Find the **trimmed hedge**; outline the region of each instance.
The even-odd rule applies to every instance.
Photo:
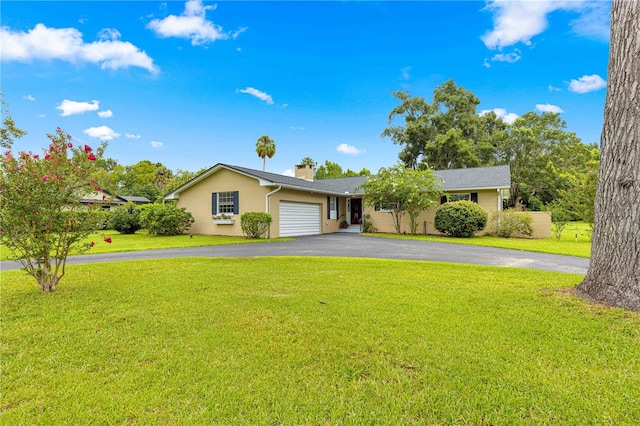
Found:
[[[268,232],[270,224],[272,223],[272,217],[270,214],[262,212],[247,212],[241,215],[241,228],[246,238],[252,239],[256,239],[260,238]]]
[[[179,208],[171,204],[149,204],[142,206],[140,216],[142,227],[148,230],[151,235],[178,235],[183,233],[189,229],[194,220],[193,215],[184,208]]]
[[[442,204],[436,212],[435,219],[435,228],[439,231],[447,235],[455,237],[468,237],[485,228],[488,218],[488,213],[476,203],[469,201],[458,201]]]
[[[117,207],[109,213],[109,227],[114,230],[122,234],[133,234],[137,231],[142,228],[140,217],[140,208],[134,204],[131,203]]]

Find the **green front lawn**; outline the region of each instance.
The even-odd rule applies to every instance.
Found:
[[[178,248],[235,244],[241,244],[265,242],[276,242],[291,241],[293,238],[251,239],[240,237],[214,236],[208,235],[195,235],[191,236],[187,234],[174,236],[154,236],[150,235],[145,231],[139,231],[134,234],[126,235],[110,230],[97,233],[86,240],[87,245],[92,241],[96,244],[86,253],[91,254],[134,251],[173,248]],[[11,259],[11,255],[6,248],[0,246],[0,260],[6,260]],[[111,237],[112,242],[108,243],[103,240],[107,237]]]
[[[240,237],[201,235],[192,235],[186,234],[174,236],[160,236],[150,235],[145,231],[139,231],[134,234],[125,235],[114,231],[103,231],[89,238],[87,241],[95,241],[96,245],[90,249],[87,253],[103,253],[174,248],[224,245],[233,244],[244,244],[264,242],[276,242],[291,241],[293,238],[251,239]],[[103,242],[105,237],[111,237],[112,243]]]
[[[524,424],[636,424],[640,414],[640,314],[588,305],[569,294],[582,276],[529,270],[407,261],[324,258],[276,258],[230,259],[189,258],[71,266],[56,294],[41,294],[32,278],[19,271],[2,272],[1,289],[2,335],[0,424]]]
[[[458,238],[435,235],[383,234],[379,233],[366,235],[378,237],[429,241],[483,246],[530,251],[554,254],[575,256],[589,258],[591,249],[591,243],[588,224],[580,222],[576,222],[568,225],[564,231],[561,240],[557,241],[555,237],[544,239],[514,238],[502,238],[486,236],[476,236],[469,238]]]

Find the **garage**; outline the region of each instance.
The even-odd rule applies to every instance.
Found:
[[[321,233],[321,204],[316,204],[295,202],[281,201],[279,208],[279,233],[280,237],[286,237],[310,235],[316,235]]]

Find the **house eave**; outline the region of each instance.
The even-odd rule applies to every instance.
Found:
[[[303,187],[294,185],[290,185],[272,182],[270,181],[260,179],[260,186],[275,187],[279,186],[285,189],[307,192],[308,193],[314,193],[326,195],[339,196],[346,196],[357,195],[359,194],[347,193],[347,194],[339,192],[333,191],[329,191],[321,189]]]
[[[454,188],[450,188],[444,189],[445,192],[460,191],[470,191],[491,190],[510,189],[510,186],[491,186],[489,187],[468,187]]]

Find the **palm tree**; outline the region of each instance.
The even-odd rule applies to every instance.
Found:
[[[263,159],[263,172],[266,168],[266,157],[272,158],[276,152],[276,146],[274,141],[267,135],[262,135],[258,140],[256,144],[256,151],[259,157]]]
[[[153,178],[154,182],[158,189],[163,190],[168,181],[173,177],[172,171],[159,163],[158,167],[154,170],[153,174]]]

